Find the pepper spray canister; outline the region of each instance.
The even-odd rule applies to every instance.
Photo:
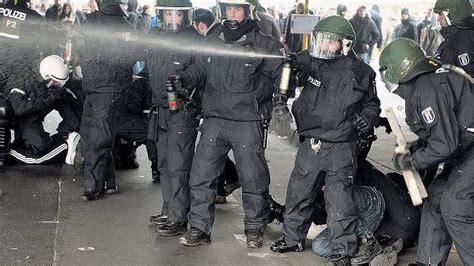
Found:
[[[279,93],[283,95],[287,95],[288,87],[289,89],[289,84],[291,73],[291,67],[289,62],[285,62],[282,68],[281,77],[279,88]]]
[[[63,54],[64,64],[68,66],[69,66],[71,62],[72,44],[71,40],[68,40],[66,43],[65,48]]]
[[[172,84],[172,82],[171,81],[167,81],[167,89],[166,87],[167,96],[169,111],[172,112],[176,112],[178,111],[177,100],[177,94],[176,90]]]

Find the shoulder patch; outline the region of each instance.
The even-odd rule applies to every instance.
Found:
[[[423,119],[427,124],[431,124],[435,119],[436,117],[434,112],[431,106],[422,111],[422,115]]]
[[[465,53],[458,55],[458,60],[460,64],[460,65],[465,66],[469,64],[470,62],[470,58],[468,53]]]

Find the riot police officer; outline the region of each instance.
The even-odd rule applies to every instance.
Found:
[[[439,62],[426,58],[423,51],[414,41],[402,38],[394,41],[385,47],[381,54],[379,65],[382,77],[388,89],[405,99],[406,120],[411,129],[424,144],[411,153],[396,153],[393,158],[396,169],[401,170],[411,168],[422,169],[444,162],[443,172],[437,176],[428,188],[428,197],[423,206],[417,255],[418,265],[445,265],[453,241],[464,265],[474,265],[474,243],[472,239],[474,212],[474,188],[472,184],[474,176],[474,104],[473,86],[466,78],[441,67]]]
[[[470,0],[437,0],[435,4],[434,10],[438,15],[438,20],[442,26],[441,34],[445,40],[441,43],[435,56],[442,61],[443,64],[451,64],[463,68],[468,74],[473,75],[474,73],[474,19],[472,16],[472,6]]]
[[[202,135],[197,148],[191,171],[190,185],[191,203],[188,217],[190,226],[187,232],[180,240],[180,244],[191,246],[210,243],[211,230],[215,216],[214,211],[216,192],[216,180],[223,172],[228,151],[233,150],[242,192],[243,207],[245,213],[244,226],[248,248],[261,248],[263,240],[263,231],[266,225],[269,209],[269,185],[270,181],[268,169],[264,154],[264,135],[263,124],[270,118],[272,109],[272,97],[275,87],[279,82],[281,59],[275,58],[218,56],[210,54],[199,58],[196,64],[187,69],[181,76],[186,87],[192,87],[205,80],[202,99],[202,105],[204,120],[202,127]],[[245,0],[236,1],[218,0],[218,15],[223,22],[221,29],[206,37],[206,44],[217,50],[222,49],[245,53],[253,52],[274,55],[282,55],[281,46],[278,41],[260,32],[256,22],[256,7]]]
[[[159,46],[147,48],[149,55],[147,64],[152,92],[152,104],[158,107],[158,127],[154,129],[158,131],[157,143],[158,155],[158,168],[163,197],[163,204],[161,213],[150,218],[151,222],[158,225],[157,232],[163,236],[172,236],[182,234],[186,231],[187,223],[187,214],[189,207],[189,175],[193,158],[199,118],[200,108],[196,98],[192,98],[192,89],[187,93],[180,89],[177,105],[169,104],[167,98],[167,82],[171,75],[178,74],[186,69],[194,62],[195,58],[192,52],[185,52],[170,47],[179,46],[186,43],[195,44],[199,43],[202,37],[191,25],[193,7],[189,0],[157,0],[157,18],[162,22],[158,31],[150,33],[150,44],[155,40],[169,45],[164,47]]]
[[[336,265],[348,265],[352,259],[354,263],[367,263],[382,250],[371,234],[357,234],[359,229],[356,207],[352,198],[353,180],[356,170],[356,141],[359,135],[364,135],[377,124],[380,111],[380,102],[376,94],[374,71],[354,54],[355,32],[349,22],[340,16],[330,16],[318,22],[313,31],[310,49],[301,52],[296,58],[299,65],[298,81],[305,86],[302,95],[293,103],[292,111],[296,121],[299,134],[305,138],[298,151],[295,166],[290,177],[286,199],[286,211],[284,215],[283,236],[272,245],[271,250],[275,252],[301,252],[304,248],[304,242],[311,223],[313,199],[317,193],[318,184],[324,181],[319,177],[323,174],[325,183],[324,198],[326,204],[327,222],[331,237],[331,254],[328,259]],[[359,248],[360,253],[356,254],[358,246],[358,237],[371,251],[363,254],[363,249]]]
[[[4,165],[9,153],[11,139],[10,130],[13,114],[10,104],[7,100],[8,96],[3,94],[11,87],[12,83],[16,83],[21,82],[24,78],[29,76],[29,72],[33,65],[37,69],[42,58],[46,55],[52,53],[51,47],[55,46],[55,32],[44,24],[44,19],[35,11],[28,8],[29,0],[20,0],[16,1],[6,1],[5,4],[0,4],[0,56],[2,59],[0,66],[0,166]]]
[[[81,123],[81,146],[84,159],[84,191],[83,196],[84,200],[94,200],[100,198],[105,194],[115,193],[117,189],[112,154],[112,147],[125,98],[125,90],[130,87],[132,80],[132,68],[137,59],[134,53],[131,44],[133,29],[127,21],[127,16],[121,1],[117,0],[100,0],[99,5],[100,10],[89,15],[87,22],[83,27],[84,43],[80,50],[80,57],[83,73],[83,89],[86,93]]]

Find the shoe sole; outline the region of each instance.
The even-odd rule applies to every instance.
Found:
[[[262,248],[262,244],[254,243],[247,243],[247,248],[255,249],[259,249]]]
[[[379,245],[377,250],[373,253],[373,255],[366,259],[366,260],[358,262],[351,260],[351,264],[354,265],[368,264],[369,263],[376,257],[381,254],[382,254],[383,250],[381,246]]]
[[[169,237],[181,235],[184,235],[186,233],[187,229],[184,229],[176,231],[169,231],[161,230],[157,229],[157,233],[158,232],[160,236]]]
[[[270,250],[276,253],[282,253],[297,252],[302,252],[305,250],[296,249],[298,250],[288,250],[284,251],[280,250],[276,250],[272,247],[270,247]]]
[[[182,237],[181,237],[179,241],[179,244],[190,247],[196,247],[200,245],[207,245],[211,244],[211,240],[202,241],[193,243],[189,243],[186,238]]]
[[[92,197],[82,196],[83,201],[89,202],[87,201],[93,201],[98,200],[104,198],[104,194],[99,194],[98,196]]]

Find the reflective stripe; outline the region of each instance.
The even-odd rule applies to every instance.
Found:
[[[23,162],[27,164],[40,164],[52,159],[68,148],[66,143],[64,143],[59,146],[45,155],[39,158],[30,158],[14,150],[10,150],[10,155],[17,159],[18,160]]]
[[[10,93],[14,93],[15,92],[19,93],[23,95],[27,95],[26,94],[24,91],[17,88],[15,88],[11,90]]]

